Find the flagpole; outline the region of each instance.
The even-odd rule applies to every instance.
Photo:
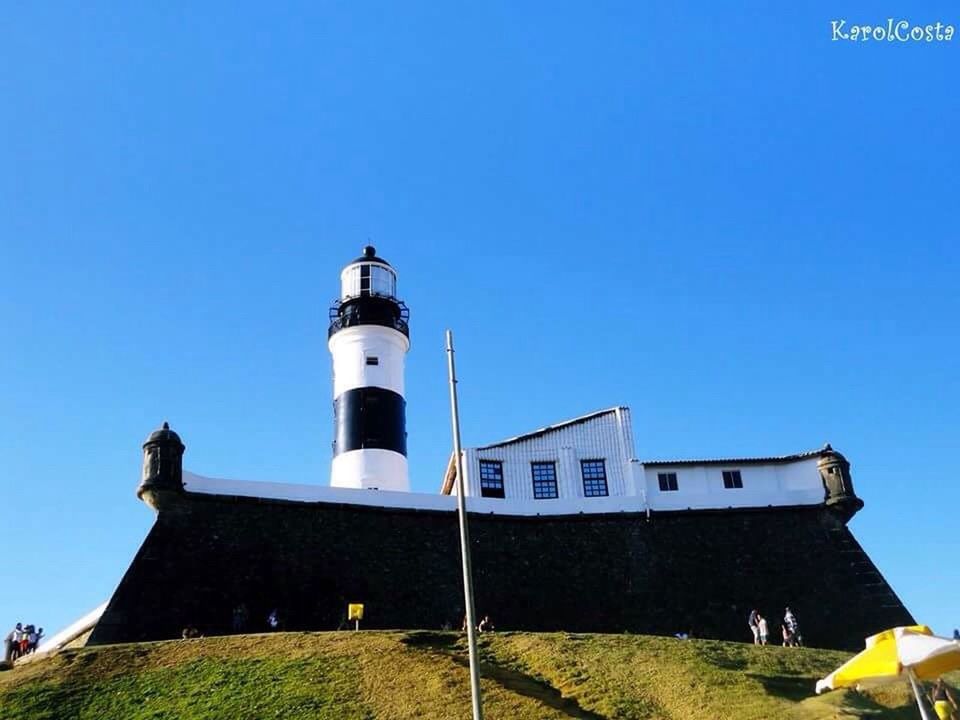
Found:
[[[456,474],[457,507],[459,524],[467,635],[468,641],[472,707],[473,720],[483,719],[476,639],[476,624],[474,608],[469,536],[465,505],[465,494],[458,405],[452,332],[448,329],[446,333],[446,350],[448,358],[448,370],[450,390],[451,414]]]

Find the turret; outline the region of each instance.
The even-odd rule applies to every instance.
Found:
[[[333,390],[335,427],[331,476],[331,486],[402,491],[409,491],[406,450],[404,375],[405,356],[409,348],[408,308],[396,295],[397,273],[387,261],[377,256],[375,248],[366,245],[361,256],[344,267],[341,273],[341,294],[331,308],[329,316],[328,346],[333,362]]]
[[[843,455],[832,448],[828,442],[820,452],[818,467],[825,489],[825,504],[840,512],[846,522],[864,506],[863,501],[856,496],[853,486],[850,470],[850,464]]]
[[[137,496],[156,511],[170,505],[170,501],[178,499],[183,494],[182,459],[185,448],[178,434],[171,430],[168,423],[164,422],[162,428],[151,433],[143,445],[143,464],[141,481],[137,489]]]

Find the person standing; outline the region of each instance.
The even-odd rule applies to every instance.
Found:
[[[758,614],[758,620],[759,642],[760,645],[767,645],[769,632],[768,624],[766,618]]]
[[[481,621],[478,626],[478,631],[482,633],[483,632],[490,632],[494,630],[493,624],[488,615],[485,615]]]
[[[11,661],[15,660],[19,658],[21,654],[20,649],[24,634],[22,623],[17,623],[11,634],[12,638],[12,648]]]
[[[27,624],[24,628],[21,638],[20,649],[20,655],[25,656],[28,654],[30,645],[30,635],[35,632],[35,627],[31,624]]]
[[[748,625],[751,630],[753,638],[753,642],[755,645],[760,644],[759,633],[759,627],[758,622],[759,614],[757,610],[753,609],[750,613],[748,619]]]
[[[938,679],[933,688],[930,696],[933,703],[935,712],[940,720],[955,720],[958,708],[958,704],[956,698],[941,678]]]
[[[785,625],[790,637],[789,644],[796,647],[802,646],[802,637],[800,634],[799,624],[795,614],[793,612],[790,607],[785,607],[784,623]]]
[[[236,633],[243,633],[246,631],[249,614],[245,603],[241,603],[234,609],[233,616],[233,631]]]
[[[13,640],[15,631],[11,630],[4,639],[4,662],[11,663],[13,659],[14,649],[14,642]]]

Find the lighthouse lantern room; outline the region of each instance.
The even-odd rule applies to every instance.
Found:
[[[331,486],[338,487],[409,491],[406,449],[404,375],[405,355],[409,348],[409,312],[405,304],[396,297],[396,271],[387,261],[377,256],[375,248],[366,245],[362,256],[347,265],[341,272],[341,294],[330,310],[328,344],[333,360],[333,385],[335,429],[331,475]]]

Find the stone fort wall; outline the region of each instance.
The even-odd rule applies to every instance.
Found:
[[[561,631],[664,634],[690,630],[698,637],[748,641],[747,614],[755,606],[768,617],[775,641],[786,604],[795,609],[807,645],[848,649],[861,649],[864,637],[884,628],[913,623],[911,616],[851,534],[841,516],[824,506],[641,514],[516,517],[470,514],[477,616],[489,614],[499,630]],[[343,622],[347,602],[365,603],[364,628],[459,628],[464,615],[456,513],[186,494],[163,508],[91,635],[90,644],[177,638],[188,623],[208,635],[230,632],[233,608],[243,601],[250,609],[250,631],[265,630],[265,617],[278,606],[289,630],[334,630]]]

